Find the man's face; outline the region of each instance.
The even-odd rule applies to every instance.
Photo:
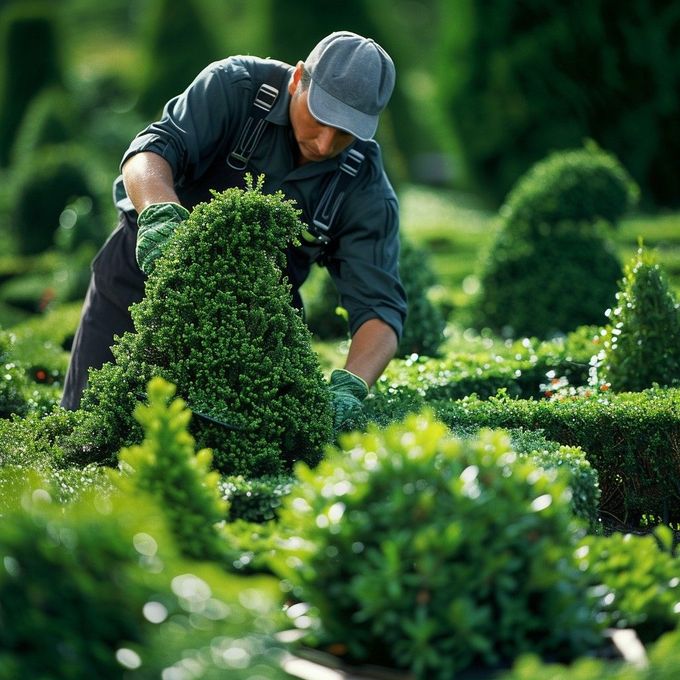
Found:
[[[289,92],[291,96],[289,114],[293,132],[299,148],[301,165],[308,162],[319,162],[338,155],[352,144],[355,140],[354,136],[342,130],[325,125],[314,118],[310,112],[307,104],[308,90],[303,90],[300,81],[302,70],[302,62],[299,61],[289,85]]]

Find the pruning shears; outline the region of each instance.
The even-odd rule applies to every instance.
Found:
[[[218,425],[229,431],[245,431],[245,427],[224,421],[208,414],[202,412],[195,409],[188,403],[187,406],[195,416],[207,422]],[[136,396],[138,401],[146,402],[146,395],[139,392]]]

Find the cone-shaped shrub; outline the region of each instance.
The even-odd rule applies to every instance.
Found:
[[[109,460],[122,444],[138,443],[142,436],[132,414],[135,402],[152,376],[159,375],[172,382],[191,409],[226,423],[228,427],[204,418],[194,418],[191,429],[199,446],[213,448],[215,466],[227,474],[259,475],[280,473],[300,458],[311,464],[318,462],[324,444],[331,438],[330,397],[301,314],[291,306],[290,285],[282,279],[286,243],[297,237],[302,228],[296,209],[281,194],[267,195],[251,185],[248,190],[232,189],[217,195],[211,202],[200,204],[177,230],[146,285],[146,298],[132,309],[136,333],[127,333],[113,346],[116,362],[91,373],[90,386],[84,395],[83,407],[92,411],[91,451],[86,456]]]
[[[616,159],[599,149],[590,146],[584,149],[555,153],[533,167],[517,184],[500,210],[500,230],[485,261],[480,278],[481,291],[475,305],[476,325],[489,327],[506,335],[546,337],[570,331],[579,326],[599,323],[603,310],[612,304],[621,269],[615,250],[606,235],[637,198],[638,189]]]
[[[290,583],[293,595],[310,604],[320,617],[322,641],[342,646],[352,660],[409,669],[417,679],[448,680],[472,665],[492,666],[505,664],[526,651],[570,660],[599,643],[594,606],[574,555],[578,533],[573,523],[565,477],[554,471],[541,470],[527,458],[517,458],[505,433],[487,431],[468,441],[447,436],[446,427],[424,412],[382,430],[371,428],[367,434],[356,433],[343,438],[342,449],[324,459],[314,472],[301,465],[296,469],[300,482],[283,502],[279,525],[291,533],[271,562],[276,572]]]
[[[598,379],[608,382],[615,391],[640,391],[650,387],[655,383],[664,386],[680,384],[680,308],[661,267],[650,252],[641,247],[625,268],[625,275],[621,283],[614,307],[605,311],[610,321],[606,327],[603,342],[604,347],[598,356]]]

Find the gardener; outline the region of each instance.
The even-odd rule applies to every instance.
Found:
[[[398,274],[398,202],[384,171],[378,144],[372,140],[380,115],[392,93],[396,71],[388,54],[374,41],[349,32],[336,32],[322,39],[305,60],[294,67],[275,60],[238,56],[212,63],[199,74],[186,91],[167,102],[161,118],[138,134],[122,158],[121,175],[113,185],[120,223],[93,261],[91,280],[73,347],[61,405],[76,410],[87,382],[87,369],[114,360],[110,349],[115,335],[134,330],[129,307],[143,298],[145,280],[173,231],[197,203],[212,199],[210,191],[244,185],[244,174],[265,175],[264,192],[280,191],[298,204],[306,225],[302,246],[288,248],[286,273],[291,284],[295,306],[302,307],[298,290],[315,261],[327,267],[339,291],[341,304],[347,309],[352,340],[344,369],[333,370],[330,379],[336,427],[361,408],[361,401],[394,355],[405,317],[405,296]]]

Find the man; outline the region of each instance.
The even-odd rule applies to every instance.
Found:
[[[93,261],[92,276],[75,341],[61,405],[76,410],[87,381],[87,370],[112,360],[113,337],[133,328],[129,307],[143,298],[145,280],[177,224],[187,218],[193,205],[211,198],[210,190],[243,185],[245,172],[265,176],[264,192],[280,191],[296,201],[308,226],[302,246],[288,248],[286,273],[292,285],[295,305],[302,305],[298,291],[315,260],[327,266],[349,316],[351,344],[344,369],[333,370],[330,379],[336,428],[358,411],[368,391],[394,355],[406,313],[405,294],[398,275],[398,203],[383,169],[379,146],[373,140],[380,114],[391,96],[395,78],[394,65],[385,51],[372,40],[344,30],[323,38],[304,61],[294,67],[274,60],[240,56],[217,61],[202,71],[185,92],[166,103],[161,119],[138,134],[122,158],[121,175],[113,186],[121,221]]]

